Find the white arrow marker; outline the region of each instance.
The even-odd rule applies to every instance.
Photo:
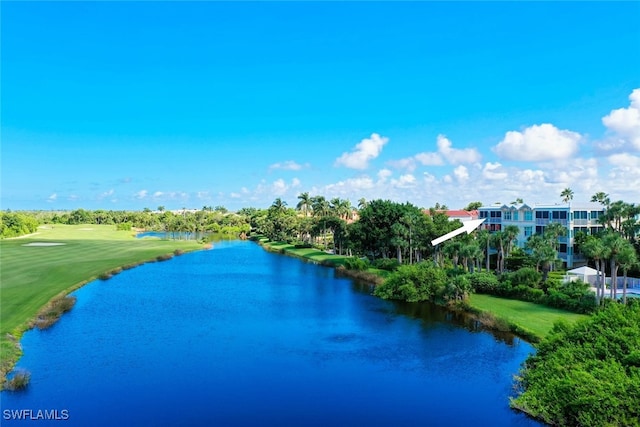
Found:
[[[456,236],[465,232],[468,234],[470,233],[478,227],[484,222],[486,218],[482,218],[484,219],[464,221],[462,227],[459,228],[442,236],[431,241],[432,245],[435,246],[439,244]]]

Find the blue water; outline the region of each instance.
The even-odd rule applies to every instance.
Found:
[[[76,291],[77,302],[73,310],[47,331],[29,330],[21,340],[25,353],[18,366],[32,371],[31,384],[25,392],[1,392],[2,426],[30,424],[6,418],[7,410],[31,409],[67,411],[68,421],[32,421],[35,425],[98,426],[530,426],[539,424],[508,408],[513,375],[533,348],[516,337],[492,335],[438,308],[423,304],[396,304],[369,295],[369,288],[335,276],[335,270],[266,252],[252,242],[216,242],[214,248],[127,270],[107,281],[96,281]]]

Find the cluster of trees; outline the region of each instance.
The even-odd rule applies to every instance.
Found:
[[[631,301],[625,305],[609,301],[603,308],[587,319],[579,322],[570,327],[565,324],[556,324],[550,335],[539,344],[536,353],[528,357],[519,378],[520,394],[512,400],[511,405],[551,425],[574,426],[640,426],[640,336],[640,301]]]
[[[0,212],[0,238],[9,238],[34,233],[37,229],[39,222],[34,216],[18,212],[14,213],[10,212]]]
[[[430,256],[433,252],[430,241],[460,226],[460,223],[449,222],[446,215],[433,209],[432,215],[425,215],[421,209],[409,203],[401,204],[387,200],[359,201],[357,212],[348,201],[337,198],[328,200],[322,196],[311,196],[307,193],[303,193],[298,197],[300,201],[295,209],[287,207],[286,203],[278,198],[267,210],[240,211],[247,214],[254,231],[274,241],[286,241],[290,243],[312,245],[322,249],[331,249],[337,254],[364,256],[371,260],[396,258],[399,264],[407,263],[412,264]]]
[[[38,224],[67,224],[72,225],[79,224],[114,225],[118,229],[127,230],[133,227],[149,231],[178,232],[182,235],[187,234],[199,239],[210,233],[224,234],[236,236],[247,235],[250,231],[251,227],[246,216],[229,212],[222,207],[213,208],[205,206],[202,210],[194,211],[183,210],[176,213],[165,210],[161,205],[155,213],[147,208],[142,211],[89,210],[79,209],[67,212],[49,212],[45,211],[14,213],[2,213],[2,221],[0,228],[3,232],[2,237],[11,237],[17,235],[26,234],[35,230]]]

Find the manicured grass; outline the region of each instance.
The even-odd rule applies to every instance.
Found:
[[[539,338],[542,338],[547,335],[556,321],[563,320],[570,324],[574,323],[578,320],[587,318],[587,315],[574,313],[537,304],[516,300],[506,299],[484,294],[472,294],[469,300],[469,304],[474,308],[482,311],[489,312],[499,318],[516,325]]]
[[[202,245],[192,241],[167,241],[155,239],[136,239],[131,231],[116,231],[114,226],[87,225],[75,226],[55,225],[39,229],[36,235],[18,239],[0,240],[0,373],[5,374],[13,366],[20,352],[7,334],[11,334],[17,339],[41,309],[55,296],[66,293],[103,274],[123,266],[128,266],[155,259],[160,256],[172,253],[176,249],[189,250],[202,249]],[[23,246],[31,243],[65,243],[58,246]]]

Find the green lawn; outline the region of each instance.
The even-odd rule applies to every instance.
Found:
[[[47,302],[60,293],[65,293],[88,281],[97,278],[101,274],[121,266],[141,263],[172,252],[176,249],[188,251],[202,248],[201,243],[182,241],[165,241],[157,239],[135,239],[132,231],[115,231],[115,226],[86,225],[76,226],[55,225],[39,229],[36,235],[16,239],[0,240],[0,367],[4,374],[11,367],[20,353],[7,336],[8,332],[18,338],[30,322]],[[25,244],[38,243],[65,243],[59,246],[24,246]]]
[[[489,295],[479,294],[471,294],[469,302],[473,308],[483,311],[489,312],[500,318],[517,325],[525,330],[530,332],[542,339],[551,329],[554,323],[558,320],[563,320],[571,324],[578,320],[587,318],[589,316],[582,314],[578,314],[533,303],[515,300],[501,298]]]

